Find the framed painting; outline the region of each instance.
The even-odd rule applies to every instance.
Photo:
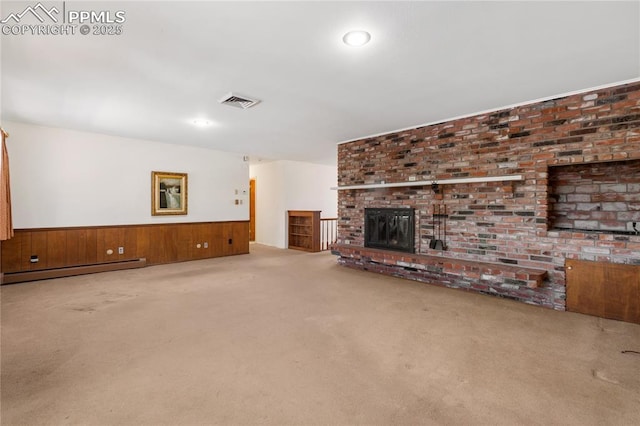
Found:
[[[187,210],[188,191],[187,184],[187,173],[180,173],[152,171],[152,183],[151,187],[152,197],[152,215],[187,215]]]

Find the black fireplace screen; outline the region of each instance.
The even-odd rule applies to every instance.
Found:
[[[396,209],[394,208],[365,208],[365,247],[377,248],[414,253],[414,208],[408,208]]]

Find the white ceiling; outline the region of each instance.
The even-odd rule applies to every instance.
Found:
[[[28,36],[2,35],[2,119],[237,152],[264,159],[283,159],[336,164],[336,143],[559,94],[640,77],[640,2],[563,2],[541,1],[515,2],[181,2],[72,2],[66,2],[66,8],[127,12],[122,35]],[[244,110],[218,104],[217,100],[230,91],[263,100],[258,106]],[[373,35],[370,44],[360,48],[347,47],[341,40],[344,33],[353,29],[366,29]],[[2,18],[37,2],[2,2]],[[201,130],[189,124],[196,117],[208,117],[215,125]]]

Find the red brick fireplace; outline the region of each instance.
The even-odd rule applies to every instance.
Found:
[[[640,82],[596,90],[345,143],[338,146],[338,238],[334,251],[341,265],[457,288],[505,297],[561,310],[565,308],[565,259],[575,259],[640,264],[640,237],[633,231],[632,222],[640,229]],[[364,247],[364,218],[365,208],[412,208],[415,212],[414,254]],[[433,242],[444,218],[447,226],[445,250],[435,250]],[[434,217],[435,208],[447,209],[442,218]]]

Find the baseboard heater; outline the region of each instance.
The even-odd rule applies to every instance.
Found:
[[[146,267],[146,257],[137,259],[115,262],[96,264],[68,267],[30,271],[6,273],[1,276],[0,284],[4,285],[30,281],[65,277],[95,273],[131,269]]]

